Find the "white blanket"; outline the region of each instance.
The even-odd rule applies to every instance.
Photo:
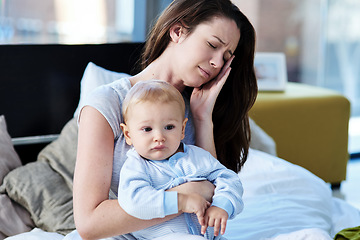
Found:
[[[243,212],[233,220],[229,222],[225,236],[230,240],[279,239],[310,239],[315,236],[319,239],[325,232],[331,238],[339,231],[347,227],[352,227],[360,225],[360,214],[358,210],[341,200],[333,198],[330,185],[302,167],[293,164],[281,159],[256,150],[251,150],[248,159],[239,175],[242,181],[244,188],[244,194],[243,198],[245,207]]]
[[[343,201],[332,197],[330,186],[320,179],[305,169],[278,158],[262,152],[254,150],[250,150],[249,157],[242,170],[239,174],[244,187],[244,197],[245,210],[234,219],[229,221],[227,227],[225,237],[229,240],[331,240],[337,232],[345,228],[354,227],[360,225],[360,211]],[[63,235],[45,232],[39,229],[34,229],[33,231],[6,238],[6,240],[44,240],[52,239],[57,240],[63,239]]]

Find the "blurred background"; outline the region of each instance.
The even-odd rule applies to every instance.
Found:
[[[351,101],[351,117],[349,129],[349,152],[354,156],[359,157],[360,151],[360,0],[353,0],[232,0],[245,13],[253,24],[257,33],[257,52],[283,52],[286,56],[286,60],[288,80],[292,82],[300,82],[332,89],[346,96]],[[171,1],[166,0],[21,0],[0,0],[0,44],[89,44],[112,43],[126,41],[144,41],[149,28],[158,15]]]

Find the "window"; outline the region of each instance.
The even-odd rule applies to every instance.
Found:
[[[70,0],[2,0],[0,3],[0,44],[47,44],[51,43],[74,44],[99,43],[106,43],[126,41],[144,41],[148,30],[153,20],[172,0],[78,0],[74,1]]]
[[[38,44],[57,43],[70,44],[114,42],[127,41],[131,40],[134,18],[133,13],[134,1],[128,0],[48,0],[44,1],[40,0],[2,0],[0,16],[0,44],[19,44],[34,43]]]

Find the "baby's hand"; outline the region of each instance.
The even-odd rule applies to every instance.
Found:
[[[221,228],[220,234],[221,232],[222,236],[225,232],[227,222],[228,218],[228,213],[224,210],[221,208],[214,206],[212,206],[206,210],[205,217],[204,216],[205,224],[202,224],[199,222],[202,225],[201,230],[201,234],[205,234],[207,226],[214,227],[214,236],[218,236],[220,228]]]
[[[201,225],[205,224],[204,221],[204,217],[206,209],[210,206],[210,203],[203,197],[199,194],[195,193],[188,194],[184,194],[178,193],[178,207],[179,211],[180,211],[188,213],[194,213],[197,215],[199,222]]]

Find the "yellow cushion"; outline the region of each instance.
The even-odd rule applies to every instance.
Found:
[[[335,184],[345,180],[348,157],[348,126],[350,114],[350,103],[345,97],[332,90],[296,83],[288,83],[285,92],[259,92],[258,97],[250,113],[250,117],[275,140],[277,147],[277,153],[279,157],[306,168],[327,182]]]

